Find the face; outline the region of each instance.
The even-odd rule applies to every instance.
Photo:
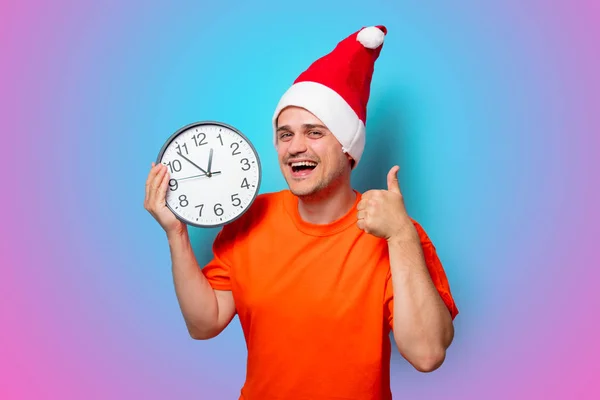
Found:
[[[277,147],[278,157],[281,169],[291,191],[298,196],[313,196],[341,185],[349,184],[350,178],[350,157],[342,151],[342,146],[336,138],[319,119],[305,109],[294,107],[288,107],[281,112],[277,121]]]

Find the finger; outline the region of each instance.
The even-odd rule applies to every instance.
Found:
[[[357,219],[365,219],[367,215],[367,211],[365,210],[360,210],[362,211],[358,211],[357,215]]]
[[[397,176],[397,172],[399,171],[399,166],[393,166],[388,173],[387,178],[388,191],[391,191],[397,193],[401,193]]]
[[[170,182],[170,177],[168,173],[165,168],[165,172],[162,180],[159,187],[159,199],[161,204],[165,203],[166,194],[168,186],[169,180]]]
[[[364,231],[365,223],[364,219],[359,219],[357,222],[357,227],[362,230]]]
[[[150,171],[147,177],[147,179],[145,185],[145,195],[146,199],[148,199],[150,195],[150,187],[153,180],[158,170],[154,162],[152,162]]]
[[[166,166],[162,165],[159,164],[159,170],[155,176],[152,182],[151,187],[151,195],[156,196],[158,190],[163,179],[166,174],[167,170]]]
[[[146,182],[146,186],[149,186],[151,183],[155,173],[157,172],[157,169],[153,162],[151,166],[151,168],[148,174]]]
[[[361,199],[357,205],[357,210],[359,211],[364,209],[365,207],[366,209],[366,203],[364,199]]]

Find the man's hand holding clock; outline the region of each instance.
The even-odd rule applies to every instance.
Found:
[[[185,231],[186,227],[185,223],[178,219],[174,213],[167,207],[165,199],[169,183],[169,174],[167,165],[152,162],[151,169],[147,178],[145,190],[145,196],[144,207],[157,221],[165,231],[168,236],[177,235],[181,234]]]

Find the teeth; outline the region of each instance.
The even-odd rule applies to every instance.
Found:
[[[291,164],[292,167],[305,166],[315,166],[318,164],[314,162],[296,162]]]

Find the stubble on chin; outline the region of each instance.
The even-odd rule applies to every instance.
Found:
[[[311,178],[307,181],[296,181],[293,177],[288,177],[288,186],[294,195],[306,201],[313,201],[327,198],[329,194],[335,190],[339,183],[339,182],[343,175],[343,170],[336,171],[336,173],[328,179],[326,179],[322,176]]]

